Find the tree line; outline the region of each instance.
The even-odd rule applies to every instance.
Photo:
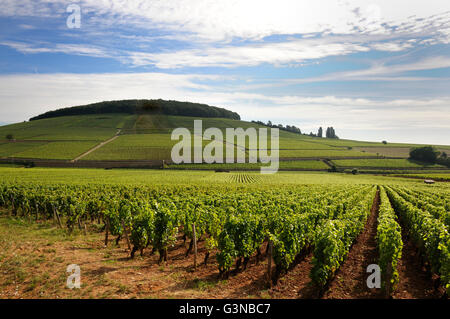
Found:
[[[265,123],[261,121],[252,121],[252,124],[253,123],[265,126],[272,128],[278,128],[278,129],[290,132],[309,136],[316,137],[323,137],[323,131],[322,127],[319,127],[317,134],[313,134],[315,133],[311,132],[308,134],[302,133],[301,129],[297,127],[294,125],[288,125],[284,126],[281,124],[273,124],[270,120],[266,123]],[[333,127],[327,127],[325,137],[328,138],[333,138],[337,139],[339,138],[335,133],[335,131]]]
[[[181,116],[203,117],[212,118],[227,118],[236,120],[240,120],[240,114],[225,109],[204,104],[157,99],[159,100],[129,100],[107,101],[80,106],[69,107],[47,112],[30,119],[32,121],[42,119],[66,116],[75,115],[99,114],[112,113],[143,114],[159,114]]]

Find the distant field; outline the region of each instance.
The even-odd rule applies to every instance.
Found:
[[[232,164],[188,164],[170,165],[169,168],[197,169],[209,169],[213,170],[218,169],[228,169],[232,170],[247,169],[258,169],[262,166],[267,166],[266,164],[256,163],[242,163],[244,164],[237,163]],[[311,169],[313,170],[318,169],[325,169],[330,168],[324,162],[316,160],[307,160],[303,161],[285,161],[279,162],[279,169]]]
[[[38,146],[38,147],[29,148],[19,153],[17,153],[13,156],[20,158],[29,158],[48,159],[71,160],[75,158],[85,152],[94,147],[98,142],[93,141],[89,141],[73,142],[67,141],[69,142],[53,142]]]
[[[82,158],[85,160],[120,160],[124,161],[129,160],[161,160],[170,159],[171,150],[166,148],[151,147],[147,147],[141,146],[142,147],[119,146],[109,146],[109,144]]]
[[[345,150],[347,149],[337,147],[329,146],[325,144],[314,141],[303,140],[301,136],[296,137],[298,138],[288,137],[290,138],[284,137],[280,137],[279,142],[279,149],[282,150]],[[267,145],[269,149],[271,147],[270,136]]]
[[[28,142],[10,142],[8,143],[0,144],[0,157],[8,157],[13,156],[18,153],[22,152],[29,149],[33,149],[40,146],[44,145],[46,143]]]
[[[115,140],[83,158],[83,160],[164,160],[171,160],[171,155],[172,147],[180,141],[178,140],[171,140],[171,134],[130,134],[128,135],[121,135]],[[225,146],[222,142],[216,142],[222,149],[224,157],[226,153]],[[193,154],[194,146],[193,135],[191,138],[191,154]],[[211,143],[211,141],[202,141],[203,147]]]
[[[350,157],[373,156],[377,156],[376,154],[365,152],[350,150],[335,150],[332,149],[328,150],[280,150],[280,158],[312,158],[319,157],[323,158],[332,157]]]
[[[330,167],[324,163],[325,162],[314,160],[316,161],[281,161],[278,166],[282,169],[327,169]]]
[[[246,129],[250,127],[264,127],[250,122],[221,118],[201,118],[182,116],[147,115],[139,115],[136,120],[133,126],[129,127],[123,131],[126,134],[141,134],[164,133],[170,133],[175,128],[186,128],[193,132],[194,126],[194,120],[202,120],[203,131],[208,128],[220,128],[224,133],[226,128],[241,128]]]
[[[178,141],[171,141],[171,134],[136,134],[132,135],[120,135],[116,140],[109,144],[111,146],[117,146],[122,147],[120,146],[137,147],[160,147],[165,148],[163,147],[171,148]]]
[[[398,157],[409,158],[409,154],[411,149],[413,146],[409,147],[402,147],[387,146],[383,147],[356,147],[353,149],[357,150],[369,152],[373,153],[377,153],[382,156],[391,157]],[[448,149],[437,147],[436,149],[441,152],[445,152],[450,155],[450,149]]]
[[[407,158],[409,157],[409,153],[411,148],[389,147],[355,147],[355,150],[363,151],[377,154],[377,153],[382,156],[391,157],[400,157]]]
[[[394,176],[405,177],[413,177],[422,178],[426,179],[426,178],[430,179],[443,180],[449,180],[450,182],[450,173],[443,174],[435,173],[425,173],[417,174],[419,173],[416,173],[412,174],[397,174]]]
[[[335,147],[348,147],[367,146],[382,146],[385,144],[374,142],[355,141],[351,140],[332,139],[320,138],[314,138],[314,139],[317,143],[321,143],[327,145]]]
[[[425,146],[423,145],[418,144],[402,143],[390,143],[384,144],[381,142],[373,142],[359,141],[340,139],[318,139],[320,143],[323,143],[331,146],[350,147],[371,147],[392,148],[390,147],[399,148],[409,148],[419,146]]]
[[[115,140],[111,142],[83,158],[83,160],[157,160],[170,159],[171,146],[177,142],[171,142],[169,134],[136,134],[134,135],[121,135]]]
[[[88,155],[82,160],[160,160],[165,159],[170,161],[172,148],[178,141],[171,141],[171,133],[174,128],[186,128],[193,132],[195,117],[153,115],[145,114],[141,115],[119,114],[94,114],[88,115],[58,117],[9,125],[0,127],[0,157],[9,157],[72,160],[95,145],[107,140],[114,136],[120,131],[119,137]],[[381,156],[407,158],[412,144],[389,143],[385,145],[380,142],[364,142],[313,137],[280,130],[279,149],[281,158],[288,159],[302,158],[307,159],[318,158],[322,159],[333,158],[372,157]],[[216,142],[223,147],[224,156],[226,156],[226,128],[253,128],[258,129],[267,127],[250,122],[219,118],[201,118],[203,125],[203,130],[213,127],[219,128],[223,134],[223,140]],[[18,143],[11,143],[6,141],[7,134],[12,134],[16,140],[24,142]],[[267,148],[271,149],[270,130],[267,142]],[[245,147],[248,158],[249,147],[247,139]],[[445,150],[450,154],[450,150],[441,145],[438,149]],[[203,148],[211,141],[203,141]],[[28,141],[37,141],[32,143]],[[413,167],[409,165],[404,167]]]
[[[169,133],[170,131],[171,125],[169,121],[167,116],[157,115],[149,116],[151,115],[136,115],[133,119],[135,120],[131,123],[125,127],[124,126],[123,133],[126,134],[140,134],[163,133]]]
[[[19,180],[23,183],[32,183],[36,182],[44,184],[74,184],[78,185],[95,184],[107,184],[122,185],[126,184],[141,185],[178,185],[182,184],[191,185],[195,185],[206,184],[210,186],[212,182],[218,182],[229,183],[228,173],[217,173],[210,171],[200,171],[154,170],[120,169],[105,170],[101,169],[44,168],[34,168],[30,169],[20,168],[4,167],[0,164],[0,175],[6,179],[15,179]],[[388,183],[394,185],[423,185],[422,181],[418,180],[386,176],[376,176],[363,174],[359,175],[345,174],[338,174],[323,172],[279,172],[273,175],[263,175],[258,172],[248,172],[248,174],[258,176],[260,182],[277,187],[281,184],[361,184]]]
[[[416,162],[405,159],[356,159],[352,160],[332,160],[337,166],[346,167],[374,167],[385,168],[383,167],[390,168],[401,168],[430,167],[430,168],[443,167],[436,164],[432,165],[428,165],[423,163]]]
[[[4,139],[7,134],[12,134],[15,139],[48,140],[88,140],[103,141],[117,133],[117,129],[125,125],[127,121],[132,120],[133,115],[117,114],[102,114],[100,115],[87,115],[60,117],[20,123],[0,127],[0,139]]]

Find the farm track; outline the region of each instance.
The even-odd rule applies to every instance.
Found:
[[[370,215],[363,231],[357,238],[348,255],[345,261],[337,272],[334,278],[330,283],[328,289],[323,296],[324,299],[356,299],[381,298],[380,290],[376,289],[369,289],[366,284],[366,279],[369,274],[366,271],[368,265],[378,263],[378,257],[376,237],[377,231],[377,221],[380,202],[380,195],[378,190],[374,199]]]
[[[119,129],[116,134],[116,135],[111,138],[107,140],[102,142],[86,152],[82,154],[76,158],[71,161],[72,163],[77,161],[81,159],[86,156],[102,147],[107,144],[113,141],[118,138],[121,132],[121,130]]]

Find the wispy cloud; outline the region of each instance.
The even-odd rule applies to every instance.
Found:
[[[43,43],[41,42],[32,44],[28,43],[20,42],[6,41],[2,41],[0,44],[1,45],[7,46],[25,54],[50,53],[63,53],[73,55],[83,55],[95,57],[111,57],[111,55],[101,48],[89,45],[79,44],[61,44]]]
[[[316,39],[295,39],[277,42],[237,45],[228,45],[217,47],[206,45],[200,48],[151,53],[143,51],[135,51],[114,47],[103,47],[84,44],[55,44],[41,41],[32,43],[6,41],[0,42],[0,45],[5,45],[25,54],[50,53],[64,53],[74,55],[86,55],[96,57],[104,57],[113,58],[123,63],[137,67],[142,66],[154,66],[160,69],[171,69],[191,67],[223,67],[256,66],[266,63],[278,66],[295,64],[299,65],[305,62],[333,56],[341,56],[361,52],[367,52],[373,49],[381,51],[398,52],[412,47],[411,41],[402,41],[367,44],[368,37],[354,41],[349,37],[327,37]],[[139,37],[131,37],[132,40]]]
[[[205,67],[218,66],[222,67],[253,66],[265,63],[280,65],[288,63],[301,63],[308,60],[324,58],[330,56],[345,55],[358,52],[365,52],[369,50],[367,47],[357,44],[349,43],[334,43],[325,41],[309,40],[296,40],[292,41],[254,45],[234,46],[228,46],[217,48],[206,47],[202,49],[184,50],[172,52],[156,53],[130,52],[131,63],[136,66],[153,64],[162,69],[188,67]]]
[[[398,31],[409,33],[431,31],[440,32],[448,30],[450,6],[449,1],[435,0],[396,0],[395,5],[389,0],[374,0],[369,3],[364,0],[345,1],[341,0],[325,0],[318,2],[290,0],[229,0],[225,1],[209,0],[157,0],[153,1],[139,0],[122,1],[106,0],[102,1],[92,0],[84,0],[80,2],[85,14],[93,14],[96,21],[109,25],[133,24],[142,27],[191,32],[199,38],[214,40],[229,39],[234,37],[260,39],[275,34],[295,34],[324,33],[342,34],[371,33],[377,34]],[[20,0],[1,0],[0,15],[7,16],[38,16],[61,15],[69,1],[60,0],[46,1]]]
[[[400,52],[420,46],[447,43],[450,39],[450,2],[437,0],[419,1],[397,0],[394,7],[388,0],[374,0],[369,4],[364,0],[345,1],[326,0],[318,2],[289,0],[237,0],[219,1],[215,0],[113,1],[82,0],[80,4],[82,8],[83,27],[77,34],[79,43],[67,44],[67,39],[62,43],[40,40],[24,42],[3,39],[3,43],[23,53],[60,53],[98,57],[109,57],[131,66],[154,66],[161,69],[192,67],[221,67],[254,66],[266,63],[276,65],[297,64],[307,60],[371,51]],[[17,17],[51,17],[64,23],[68,1],[0,0],[0,16]],[[154,46],[155,41],[178,41],[181,45]],[[127,41],[128,48],[123,47],[123,41]],[[134,30],[134,35],[123,30]],[[62,28],[59,35],[67,31]],[[268,38],[278,36],[278,40]],[[36,28],[33,24],[25,26]]]
[[[416,76],[407,76],[408,72],[429,70],[450,68],[450,58],[445,56],[436,56],[409,63],[392,64],[380,63],[376,63],[369,68],[360,70],[331,73],[323,76],[298,79],[288,79],[280,81],[277,85],[282,85],[300,83],[327,82],[332,81],[414,81],[436,80],[437,78]]]

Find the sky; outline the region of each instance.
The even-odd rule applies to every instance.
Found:
[[[304,133],[317,132],[318,127],[333,126],[340,138],[374,141],[408,142],[430,144],[450,144],[450,0],[319,0],[315,1],[283,0],[272,1],[262,0],[96,0],[68,1],[0,0],[0,123],[21,122],[48,110],[109,100],[159,98],[204,103],[237,111],[243,120],[271,121],[276,124],[297,125]]]

